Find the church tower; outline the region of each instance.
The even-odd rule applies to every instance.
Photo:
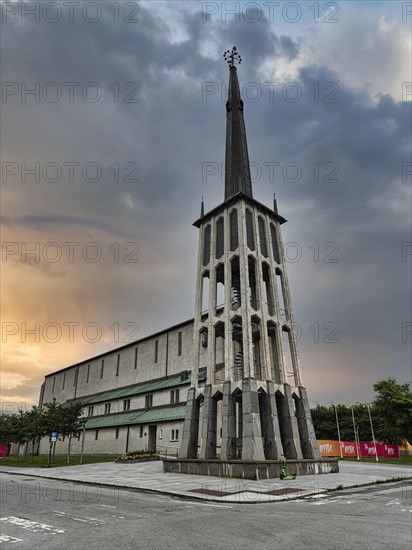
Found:
[[[226,109],[225,201],[205,214],[202,201],[201,217],[193,224],[199,229],[199,243],[194,330],[192,385],[189,390],[179,459],[208,459],[258,461],[288,459],[320,459],[306,391],[302,382],[296,341],[293,336],[293,322],[291,302],[280,226],[287,221],[278,212],[275,198],[272,209],[253,199],[245,125],[236,65],[242,60],[235,47],[223,54],[229,65],[229,88]]]

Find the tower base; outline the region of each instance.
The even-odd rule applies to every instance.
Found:
[[[248,479],[257,480],[278,478],[280,477],[283,461],[275,460],[256,461],[238,460],[196,459],[163,459],[164,472],[220,477]],[[296,476],[335,473],[339,472],[338,458],[326,458],[321,460],[311,459],[291,459],[287,461],[287,474],[296,474]]]

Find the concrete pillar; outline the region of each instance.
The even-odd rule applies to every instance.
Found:
[[[231,385],[230,381],[223,382],[223,396],[222,419],[222,431],[221,452],[220,456],[221,460],[228,460],[236,458],[236,409],[235,398],[231,393]]]
[[[243,380],[242,385],[242,415],[243,419],[242,432],[242,460],[265,460],[264,454],[259,407],[259,398],[257,390],[257,383],[255,379],[248,378]]]
[[[204,403],[202,425],[202,437],[200,453],[200,459],[212,459],[216,458],[216,443],[217,413],[216,401],[212,398],[212,385],[209,384],[205,386],[204,397]]]
[[[286,458],[297,459],[303,458],[301,448],[297,421],[294,410],[294,405],[290,384],[284,384],[284,394],[280,399],[280,427],[282,436],[283,448],[284,454]]]
[[[319,448],[317,442],[306,391],[305,387],[299,386],[299,398],[296,402],[296,413],[301,443],[303,458],[308,459],[321,459]]]
[[[283,449],[276,403],[276,390],[275,390],[273,381],[267,381],[267,393],[263,394],[262,403],[263,408],[262,421],[263,423],[262,430],[264,437],[264,447],[266,459],[283,459],[284,457]]]
[[[196,400],[196,390],[193,386],[188,392],[182,438],[179,453],[179,458],[197,458],[198,435],[199,423],[199,404]]]

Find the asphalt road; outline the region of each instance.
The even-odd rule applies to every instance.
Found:
[[[1,491],[0,542],[5,550],[9,547],[13,549],[107,549],[182,550],[269,549],[317,550],[346,549],[354,550],[403,549],[411,550],[412,505],[412,481],[386,484],[354,490],[347,490],[323,496],[279,502],[252,504],[231,504],[183,500],[166,496],[13,475],[3,474]]]

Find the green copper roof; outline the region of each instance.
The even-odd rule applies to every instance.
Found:
[[[140,384],[130,387],[107,391],[98,395],[83,397],[79,397],[77,400],[89,405],[90,404],[108,401],[129,396],[149,393],[154,391],[176,386],[187,384],[190,382],[190,375],[187,380],[183,380],[179,374],[178,376],[164,380],[155,381],[144,384]]]
[[[94,429],[112,427],[116,427],[126,425],[131,425],[153,423],[175,420],[183,420],[185,415],[185,406],[179,406],[175,407],[170,407],[134,412],[127,412],[101,417],[91,418],[86,421],[85,429]]]

